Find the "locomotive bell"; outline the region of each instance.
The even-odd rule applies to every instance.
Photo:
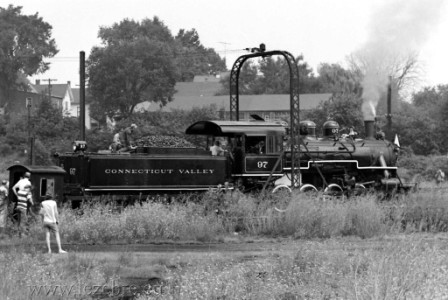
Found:
[[[305,120],[300,122],[300,134],[303,135],[313,137],[317,136],[316,135],[316,125],[313,121],[307,120]]]
[[[331,121],[326,121],[323,125],[323,136],[326,137],[331,137],[335,136],[339,134],[339,124],[335,121],[329,120]]]

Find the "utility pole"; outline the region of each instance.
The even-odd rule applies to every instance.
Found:
[[[85,88],[85,53],[84,51],[80,51],[80,72],[79,70],[80,78],[80,119],[79,117],[80,125],[80,139],[85,142]]]
[[[31,97],[27,97],[26,100],[26,106],[28,113],[28,134],[29,150],[28,164],[31,165],[33,164],[33,160],[34,142],[34,138],[32,137],[31,130],[31,115],[32,99]]]
[[[52,89],[51,84],[52,81],[57,81],[57,79],[44,79],[41,81],[48,81],[48,93],[49,101],[51,101],[51,96],[52,92],[51,94]]]
[[[227,45],[230,45],[230,43],[224,42],[217,42],[224,45],[224,54],[226,62],[227,65]]]

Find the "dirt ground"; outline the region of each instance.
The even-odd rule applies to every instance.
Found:
[[[136,252],[159,253],[168,253],[172,254],[194,252],[202,253],[207,252],[211,253],[228,252],[258,252],[293,251],[301,245],[311,241],[326,244],[325,248],[330,251],[343,249],[346,251],[350,251],[366,249],[379,249],[388,242],[398,241],[410,238],[418,239],[430,244],[435,243],[440,243],[448,246],[448,233],[420,233],[418,234],[399,234],[368,239],[363,239],[355,237],[346,237],[327,239],[304,240],[288,238],[260,238],[256,239],[247,237],[242,237],[228,238],[222,242],[214,242],[210,243],[202,242],[182,242],[168,241],[128,243],[124,241],[107,244],[63,244],[63,248],[69,252],[84,253],[113,253]],[[4,240],[0,241],[0,251],[5,251],[21,246],[32,249],[36,251],[46,251],[46,246],[44,241],[34,242],[28,242],[25,240],[14,239],[16,240]],[[52,244],[53,247],[57,246]]]

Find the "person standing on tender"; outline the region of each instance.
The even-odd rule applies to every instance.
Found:
[[[52,231],[55,235],[59,253],[68,253],[62,249],[61,244],[59,230],[58,226],[59,222],[59,216],[56,202],[53,198],[53,195],[50,193],[46,193],[45,200],[41,202],[41,208],[40,213],[42,217],[43,225],[44,230],[45,228],[46,238],[46,242],[48,249],[48,253],[52,253],[50,239],[50,234]]]

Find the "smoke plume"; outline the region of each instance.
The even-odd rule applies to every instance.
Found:
[[[429,0],[425,1],[417,0],[395,0],[391,1],[384,1],[382,5],[376,8],[372,13],[367,32],[368,38],[364,45],[354,55],[356,58],[358,66],[364,74],[364,78],[362,83],[364,104],[363,105],[363,112],[365,120],[372,120],[375,116],[375,110],[380,98],[386,91],[389,76],[395,77],[400,71],[400,62],[414,54],[418,54],[423,47],[425,42],[440,20],[440,14],[443,4],[443,0]]]

